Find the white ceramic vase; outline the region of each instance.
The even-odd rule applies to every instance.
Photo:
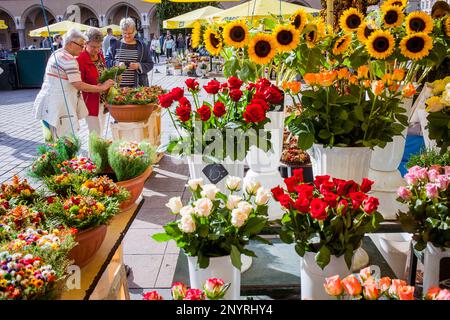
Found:
[[[227,256],[210,258],[210,262],[208,267],[203,269],[199,268],[197,262],[197,257],[188,256],[188,261],[190,281],[190,288],[203,289],[203,286],[207,279],[212,278],[221,278],[225,283],[229,283],[231,284],[227,292],[224,297],[225,300],[240,300],[241,272],[231,264],[231,256]]]
[[[428,292],[428,289],[432,287],[439,287],[440,283],[439,284],[440,270],[440,263],[441,259],[446,258],[450,258],[450,248],[443,248],[444,250],[440,248],[436,247],[432,244],[428,243],[424,253],[424,265],[423,288],[424,293]]]
[[[300,259],[301,285],[301,300],[335,300],[335,298],[327,294],[324,288],[325,279],[332,276],[339,275],[342,280],[344,278],[351,273],[345,262],[344,255],[338,257],[331,255],[329,264],[322,270],[316,263],[315,258],[316,253],[306,252],[303,258]]]

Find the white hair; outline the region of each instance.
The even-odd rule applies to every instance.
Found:
[[[120,29],[123,31],[129,28],[133,28],[136,33],[136,25],[133,19],[129,17],[127,18],[125,18],[121,19],[120,24]]]
[[[65,46],[72,41],[75,41],[79,39],[83,39],[84,41],[88,41],[88,39],[82,32],[77,29],[71,28],[68,32],[64,34],[63,39],[63,46]]]

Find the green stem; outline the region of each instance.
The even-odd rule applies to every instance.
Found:
[[[172,113],[168,108],[167,110],[168,112],[172,122],[180,138],[182,138],[182,137],[178,129],[174,119]]]
[[[367,132],[369,131],[370,127],[370,123],[372,118],[373,110],[377,100],[377,96],[375,95],[374,94],[374,99],[371,107],[371,111],[369,115],[369,119],[367,129],[365,132],[364,136],[363,141],[366,141]]]

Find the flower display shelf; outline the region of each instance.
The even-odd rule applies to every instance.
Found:
[[[114,119],[118,122],[146,122],[150,117],[154,110],[158,108],[157,104],[133,105],[118,105],[104,104],[109,111]]]

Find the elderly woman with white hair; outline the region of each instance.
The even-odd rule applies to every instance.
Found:
[[[33,113],[37,119],[42,121],[44,130],[44,139],[47,141],[53,141],[59,137],[69,134],[79,129],[79,120],[88,116],[88,111],[80,91],[87,92],[102,92],[107,90],[114,85],[114,80],[109,80],[102,84],[89,84],[82,81],[81,75],[76,57],[80,55],[88,39],[79,30],[71,29],[63,36],[63,47],[52,54],[47,63],[43,84],[40,91],[35,100]]]
[[[118,41],[111,42],[111,44],[106,55],[107,66],[110,67],[117,65],[124,65],[128,68],[126,70],[122,75],[122,80],[120,84],[121,87],[130,87],[147,86],[149,85],[147,73],[153,69],[153,62],[150,55],[150,51],[147,45],[142,41],[135,38],[137,32],[135,23],[132,18],[125,18],[120,21],[120,26],[122,33],[122,38]]]

